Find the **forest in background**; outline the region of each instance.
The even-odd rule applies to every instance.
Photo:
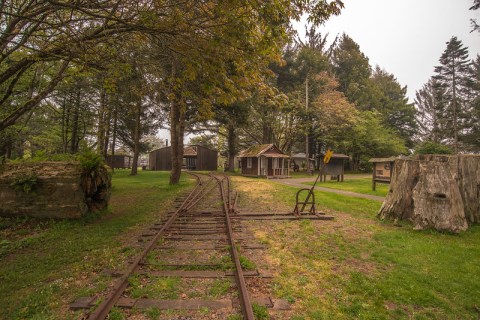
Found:
[[[229,159],[231,169],[235,153],[253,144],[274,143],[287,153],[304,152],[307,135],[310,155],[316,157],[327,148],[349,155],[351,170],[362,170],[369,158],[408,154],[414,151],[433,152],[480,152],[480,56],[470,61],[467,49],[455,36],[448,42],[432,78],[416,95],[415,104],[408,101],[405,89],[392,74],[378,66],[373,67],[354,40],[344,33],[327,46],[327,36],[318,32],[318,26],[332,14],[341,14],[342,1],[230,1],[136,2],[122,0],[94,2],[86,1],[67,2],[59,1],[7,0],[0,5],[0,156],[3,160],[77,153],[90,148],[105,156],[122,150],[134,155],[133,175],[139,155],[160,146],[162,142],[154,134],[161,128],[169,128],[171,135],[173,166],[170,183],[178,183],[183,155],[183,140],[186,133],[197,135],[191,142],[212,147]],[[298,19],[303,14],[309,14],[311,25],[303,42],[297,38],[290,25],[291,19]],[[475,0],[471,10],[477,10],[480,4]]]

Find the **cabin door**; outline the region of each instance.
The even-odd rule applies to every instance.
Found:
[[[260,169],[261,176],[267,176],[268,168],[268,159],[265,157],[260,157],[261,161],[261,171]]]

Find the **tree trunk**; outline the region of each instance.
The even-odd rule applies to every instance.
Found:
[[[181,102],[177,101],[172,101],[170,104],[170,123],[171,127],[170,131],[171,135],[171,153],[172,167],[170,177],[170,184],[176,184],[180,181],[181,170],[183,162],[183,156],[184,146],[183,142],[185,125],[185,117],[186,109],[185,105]]]
[[[62,134],[63,152],[66,153],[68,152],[69,138],[70,115],[70,108],[71,100],[70,98],[68,104],[66,100],[64,100],[62,114]]]
[[[468,226],[467,222],[474,223],[480,222],[480,156],[472,155],[447,156],[443,155],[421,155],[415,160],[395,160],[394,169],[389,192],[378,214],[379,218],[383,219],[387,218],[413,221],[415,229],[433,228],[437,230],[457,233],[466,230]]]
[[[105,156],[104,149],[105,151],[105,130],[106,124],[105,126],[106,118],[106,94],[104,89],[102,89],[100,95],[100,107],[98,119],[97,143],[97,152],[102,155]]]
[[[105,121],[106,123],[105,133],[103,147],[104,147],[103,152],[104,156],[106,157],[108,153],[108,149],[110,140],[111,130],[111,120],[112,114],[111,107],[113,106],[109,106],[108,109],[106,119]],[[117,110],[117,106],[114,106],[115,109],[113,113],[114,120],[114,126],[113,130],[115,131],[116,130],[117,120],[117,115],[118,117]]]
[[[137,175],[138,164],[138,160],[140,148],[139,149],[140,139],[141,111],[141,102],[138,102],[137,104],[135,117],[136,116],[135,122],[134,135],[134,154],[132,162],[131,174],[129,175]]]
[[[235,170],[235,163],[236,147],[235,142],[236,138],[235,131],[235,127],[232,125],[228,125],[228,160],[229,166],[228,171],[230,172],[234,172]]]
[[[413,187],[418,183],[418,172],[419,170],[418,161],[406,160],[397,160],[395,159],[392,178],[390,184],[389,192],[377,216],[382,219],[388,218],[402,220],[412,220],[414,208],[413,197]]]
[[[116,143],[116,136],[117,124],[118,116],[117,107],[115,106],[114,114],[113,133],[111,150],[112,166],[112,172],[114,172],[114,168],[113,164],[114,160]],[[108,139],[106,143],[106,147],[108,148]],[[110,128],[110,125],[109,126]],[[108,134],[109,136],[109,133]]]
[[[71,144],[70,149],[70,151],[72,154],[77,152],[78,151],[77,144],[78,146],[78,142],[79,120],[79,112],[81,100],[81,93],[79,89],[76,96],[76,98],[74,110],[72,128],[72,134],[70,144]]]

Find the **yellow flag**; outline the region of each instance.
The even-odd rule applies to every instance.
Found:
[[[333,150],[332,152],[329,148],[328,151],[327,151],[323,160],[324,163],[327,164],[329,163],[327,162],[329,162],[332,155],[333,155]]]

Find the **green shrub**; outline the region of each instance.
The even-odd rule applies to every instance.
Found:
[[[82,167],[85,171],[90,172],[96,171],[99,167],[105,164],[104,160],[102,156],[96,153],[91,150],[87,149],[87,150],[83,152],[77,156],[78,161],[80,162]]]
[[[415,151],[415,154],[452,154],[453,152],[451,148],[442,144],[431,141],[426,141],[419,145]]]
[[[28,174],[22,174],[18,175],[10,185],[18,191],[22,191],[26,193],[27,194],[33,189],[38,182],[38,178],[36,174],[37,173],[30,173]]]

